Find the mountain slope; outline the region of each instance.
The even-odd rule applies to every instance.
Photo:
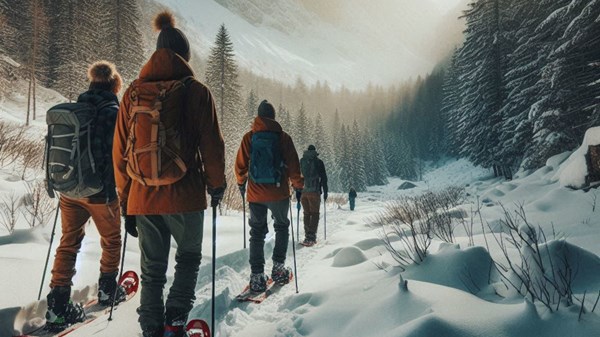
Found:
[[[239,65],[263,76],[279,79],[287,83],[293,83],[299,75],[307,82],[326,81],[334,86],[345,85],[352,88],[362,88],[369,82],[380,84],[392,84],[412,76],[428,73],[441,58],[431,51],[430,45],[441,32],[434,30],[443,13],[429,1],[411,0],[399,4],[392,0],[382,0],[375,4],[366,0],[351,0],[315,7],[314,3],[298,0],[283,0],[275,2],[263,0],[209,0],[200,2],[191,0],[156,0],[161,4],[173,9],[180,18],[180,26],[186,33],[195,51],[202,57],[207,57],[219,25],[225,24],[231,36]]]

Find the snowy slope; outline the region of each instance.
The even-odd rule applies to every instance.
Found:
[[[523,203],[532,221],[550,232],[552,225],[572,243],[587,251],[579,261],[582,272],[576,282],[577,296],[585,289],[590,294],[597,294],[600,289],[600,248],[597,244],[600,234],[597,229],[600,222],[591,203],[595,190],[588,194],[563,188],[552,178],[558,168],[550,166],[508,182],[491,178],[488,171],[473,167],[466,160],[451,161],[427,174],[424,182],[418,182],[416,189],[403,191],[396,189],[403,181],[391,178],[390,184],[359,194],[356,211],[350,212],[347,205],[327,205],[327,240],[323,240],[323,226],[319,227],[319,242],[315,247],[296,249],[299,293],[295,293],[294,284],[287,285],[260,305],[236,303],[234,298],[247,282],[249,272],[247,251],[242,248],[242,230],[241,213],[217,218],[217,336],[253,337],[266,336],[290,337],[369,336],[469,337],[482,336],[491,337],[566,336],[589,337],[598,336],[600,321],[598,314],[589,312],[596,295],[586,301],[587,312],[578,321],[579,305],[564,308],[557,313],[550,313],[541,306],[536,306],[517,297],[502,298],[497,295],[497,287],[488,284],[490,256],[483,248],[484,244],[480,230],[475,237],[477,247],[466,247],[466,238],[458,231],[460,246],[434,242],[431,255],[422,266],[411,266],[401,275],[379,240],[380,229],[372,224],[374,216],[382,210],[387,201],[405,194],[416,194],[453,185],[465,185],[472,198],[463,207],[468,209],[477,198],[484,204],[481,216],[490,223],[500,219],[500,204],[510,206],[517,202]],[[28,235],[17,235],[19,243],[10,243],[0,240],[2,284],[11,289],[0,300],[0,307],[17,306],[35,298],[49,228],[42,228]],[[112,322],[101,319],[78,331],[72,336],[139,336],[135,310],[139,302],[139,296],[118,309]],[[197,300],[191,316],[210,320],[210,219],[205,220],[204,259],[196,292]],[[79,261],[75,287],[80,288],[92,283],[97,276],[98,240],[95,230],[90,228]],[[137,269],[139,256],[135,238],[129,240],[125,268]],[[479,291],[471,293],[461,277],[466,269]],[[11,321],[16,309],[0,310],[0,321]],[[20,275],[36,275],[30,278],[15,280],[17,269]],[[267,244],[267,257],[272,247],[273,242],[271,237]],[[173,269],[170,265],[168,284],[172,281]],[[292,263],[292,250],[288,249],[288,263]],[[498,251],[492,247],[492,256],[497,257]],[[402,288],[403,280],[407,281],[407,288]]]
[[[325,81],[334,86],[342,84],[352,88],[362,88],[369,82],[384,84],[397,83],[403,79],[428,72],[444,55],[433,55],[430,47],[436,43],[438,35],[445,36],[445,31],[435,29],[444,12],[427,1],[408,1],[402,6],[391,0],[372,1],[362,0],[342,1],[335,9],[340,19],[332,22],[307,9],[297,0],[270,1],[262,0],[245,1],[233,0],[156,0],[172,9],[184,20],[181,25],[197,53],[203,57],[207,56],[220,25],[225,24],[230,34],[239,64],[243,67],[263,76],[277,78],[288,83],[294,83],[299,76],[308,82]]]

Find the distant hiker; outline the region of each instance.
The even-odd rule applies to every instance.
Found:
[[[290,221],[287,214],[290,206],[289,180],[295,190],[297,200],[300,200],[303,183],[298,156],[291,137],[283,131],[279,123],[275,121],[275,110],[271,103],[263,100],[258,107],[258,115],[254,120],[251,131],[245,134],[238,151],[235,166],[235,172],[238,185],[242,194],[246,194],[246,183],[248,183],[247,196],[250,212],[249,224],[251,229],[250,234],[249,261],[251,268],[250,289],[255,292],[266,291],[268,276],[264,274],[265,259],[264,254],[264,240],[268,232],[267,223],[267,210],[270,210],[274,219],[275,241],[275,246],[273,250],[273,265],[271,277],[276,284],[285,284],[289,282],[291,270],[285,266],[285,262],[289,237],[289,229]]]
[[[349,192],[349,198],[350,210],[353,211],[355,207],[355,200],[357,196],[357,194],[356,190],[352,187]]]
[[[138,314],[144,337],[169,336],[183,336],[188,314],[193,306],[202,248],[204,211],[207,207],[206,190],[211,196],[211,206],[218,206],[225,190],[224,157],[224,143],[219,126],[212,95],[207,87],[195,79],[189,64],[190,50],[187,38],[175,25],[173,15],[166,11],[155,16],[154,24],[159,33],[156,50],[141,70],[139,78],[132,83],[124,94],[118,117],[113,151],[117,186],[127,232],[133,236],[138,236],[141,253],[141,296]],[[173,282],[165,302],[163,298],[171,236],[177,243],[175,273]]]
[[[305,238],[302,244],[305,246],[313,246],[316,242],[320,211],[321,193],[323,193],[323,198],[326,203],[328,195],[327,175],[323,161],[318,158],[318,154],[314,145],[310,145],[303,155],[301,162],[301,171],[304,178],[304,187],[301,200],[302,206],[304,210],[304,222]]]
[[[59,207],[61,212],[62,235],[55,257],[50,285],[51,290],[47,297],[48,308],[46,314],[46,322],[48,330],[64,330],[68,325],[85,320],[85,315],[81,304],[74,304],[70,299],[72,280],[75,273],[76,258],[85,234],[85,225],[91,216],[100,235],[102,249],[98,294],[99,304],[110,305],[116,291],[116,304],[126,298],[124,288],[116,286],[120,260],[121,240],[120,217],[113,171],[112,145],[118,106],[117,94],[122,86],[121,78],[113,64],[105,61],[93,63],[88,70],[89,90],[80,95],[76,103],[65,103],[52,108],[47,112],[48,133],[46,155],[46,175],[49,194],[53,197],[56,190],[60,195]]]

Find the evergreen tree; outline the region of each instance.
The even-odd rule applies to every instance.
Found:
[[[253,117],[257,114],[258,104],[259,106],[258,98],[255,93],[253,89],[251,89],[247,97],[246,102],[246,108],[247,116],[252,117]]]
[[[240,104],[240,86],[238,82],[238,67],[234,59],[234,49],[225,25],[221,25],[215,41],[215,45],[211,49],[207,64],[206,79],[207,85],[211,88],[220,117],[221,124],[225,124],[226,115],[234,115],[238,111]]]
[[[309,144],[309,136],[311,133],[310,127],[311,128],[310,121],[308,118],[305,108],[304,103],[302,103],[300,109],[298,110],[298,114],[295,119],[295,124],[293,128],[294,129],[295,143],[298,149],[305,149]]]
[[[598,37],[600,26],[597,19],[600,14],[600,2],[596,1],[573,0],[564,2],[562,7],[553,12],[538,28],[558,32],[557,37],[554,41],[552,50],[548,56],[548,61],[541,71],[541,88],[539,97],[530,110],[530,118],[534,121],[532,142],[526,154],[526,158],[523,164],[524,168],[534,168],[543,166],[548,158],[556,154],[576,148],[580,143],[586,129],[593,125],[596,117],[592,115],[593,110],[600,102],[600,85],[597,80],[600,74],[594,63],[600,59],[600,41]]]
[[[349,146],[348,150],[349,154],[349,166],[350,170],[349,175],[349,186],[353,186],[356,191],[366,191],[367,183],[367,175],[365,169],[365,161],[363,149],[364,149],[364,144],[361,138],[361,133],[356,120],[354,120],[352,129],[349,135],[348,142]]]
[[[139,71],[145,60],[144,45],[143,35],[139,27],[143,27],[141,7],[139,0],[113,0],[109,1],[95,1],[103,6],[104,10],[100,12],[92,13],[100,18],[100,26],[98,26],[103,28],[98,32],[96,43],[103,46],[97,50],[99,53],[98,57],[113,62],[116,66],[123,79],[124,83],[129,83],[138,77]]]

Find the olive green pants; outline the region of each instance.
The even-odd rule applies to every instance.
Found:
[[[162,215],[142,215],[136,216],[137,226],[139,237],[139,245],[141,252],[141,292],[140,305],[137,311],[139,315],[139,322],[143,330],[163,327],[165,318],[165,311],[174,310],[188,312],[192,309],[195,299],[195,289],[201,258],[204,212],[199,212]],[[174,278],[165,303],[163,299],[170,246],[172,236],[178,245],[175,257],[175,271]]]

